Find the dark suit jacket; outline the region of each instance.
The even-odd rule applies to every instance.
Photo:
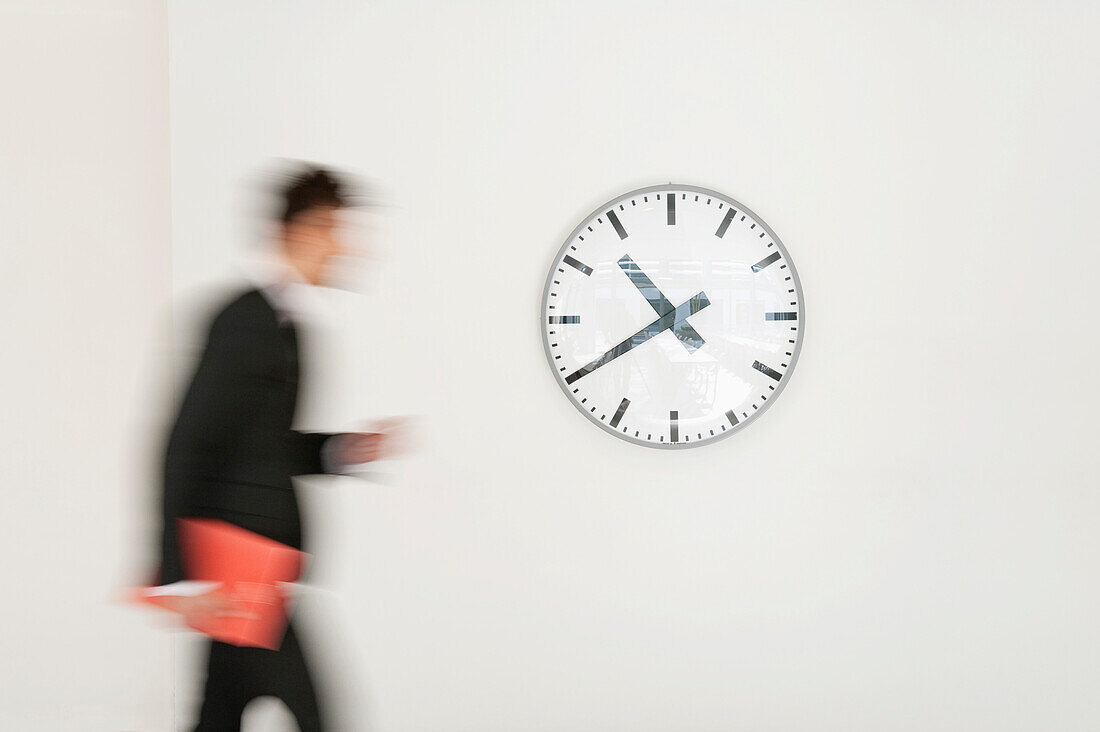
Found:
[[[176,535],[178,517],[216,517],[294,547],[302,548],[302,531],[298,503],[291,476],[323,472],[321,450],[328,435],[292,431],[298,389],[299,361],[297,334],[289,319],[282,322],[263,292],[252,288],[234,299],[217,314],[209,331],[206,347],[185,395],[169,437],[163,471],[163,522],[159,585],[188,578]]]

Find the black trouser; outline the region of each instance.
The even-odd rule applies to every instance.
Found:
[[[281,645],[278,651],[252,647],[241,647],[210,640],[208,666],[200,717],[194,732],[239,732],[243,710],[252,699],[262,696],[273,696],[282,700],[294,716],[302,732],[319,732],[323,729],[317,697],[293,624],[289,624]]]

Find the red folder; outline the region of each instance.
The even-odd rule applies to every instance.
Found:
[[[221,520],[190,518],[180,520],[179,538],[189,580],[217,582],[243,616],[208,616],[190,626],[217,640],[236,645],[278,649],[285,633],[287,597],[282,583],[292,582],[300,576],[304,553],[294,548]],[[145,596],[145,601],[162,606],[165,598]]]

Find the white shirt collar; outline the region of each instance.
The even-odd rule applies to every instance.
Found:
[[[297,270],[280,257],[270,257],[246,263],[245,275],[269,302],[275,311],[280,324],[305,318],[316,312],[318,304],[315,288],[306,281]]]

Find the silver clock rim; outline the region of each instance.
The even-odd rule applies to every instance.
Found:
[[[728,438],[753,423],[777,401],[793,374],[797,364],[805,334],[805,302],[799,276],[793,261],[781,240],[764,220],[753,211],[735,199],[709,188],[669,183],[640,188],[618,195],[593,209],[569,234],[554,255],[547,273],[539,306],[539,325],[545,357],[556,382],[571,405],[604,432],[630,443],[657,450],[673,450],[697,448],[716,443]],[[772,238],[787,264],[797,293],[799,334],[789,363],[771,398],[749,417],[713,438],[695,442],[656,443],[622,434],[583,409],[573,398],[568,386],[554,366],[545,319],[546,307],[556,265],[566,253],[570,244],[581,231],[588,221],[616,202],[639,195],[672,190],[706,194],[724,201],[729,205],[751,216]]]

